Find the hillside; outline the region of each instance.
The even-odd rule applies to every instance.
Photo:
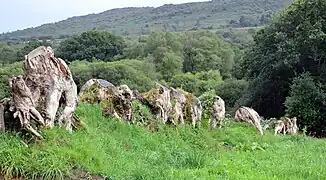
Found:
[[[257,26],[265,24],[270,18],[272,14],[281,10],[291,4],[294,0],[217,0],[212,1],[180,4],[176,5],[170,4],[155,8],[151,7],[135,8],[125,8],[109,10],[98,14],[91,14],[83,16],[69,18],[65,20],[54,23],[45,24],[40,26],[17,31],[0,35],[0,40],[15,39],[25,37],[45,37],[50,36],[54,38],[63,37],[79,34],[87,30],[108,30],[117,35],[131,36],[135,35],[148,34],[151,30],[170,31],[184,31],[196,29],[212,29],[224,28],[228,25],[235,27],[240,27]]]
[[[95,179],[105,176],[109,179],[233,179],[302,179],[309,180],[322,179],[326,178],[326,172],[322,170],[325,165],[325,140],[314,139],[303,135],[297,135],[275,136],[268,132],[261,138],[253,127],[243,124],[228,123],[226,127],[211,132],[204,129],[194,130],[188,126],[184,128],[180,127],[176,128],[161,126],[158,132],[150,132],[144,128],[119,122],[112,119],[108,119],[101,116],[101,110],[94,105],[81,104],[76,113],[88,124],[86,129],[70,134],[63,130],[58,129],[42,131],[47,141],[31,143],[29,149],[21,143],[19,138],[8,134],[0,134],[0,151],[0,176],[11,175],[21,175],[29,179],[41,177],[48,179],[56,179],[65,176],[69,176],[73,179],[86,179],[87,176],[91,176]]]

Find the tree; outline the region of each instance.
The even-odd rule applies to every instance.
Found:
[[[93,58],[99,59],[105,61],[113,61],[115,57],[123,54],[123,50],[126,46],[123,38],[113,35],[108,32],[104,31],[87,31],[78,36],[68,39],[62,42],[59,47],[58,52],[59,56],[70,62],[76,60],[90,60]]]
[[[326,99],[326,93],[319,87],[315,84],[314,80],[310,75],[310,73],[304,73],[298,77],[294,78],[293,83],[291,86],[290,96],[286,98],[285,104],[286,108],[286,112],[291,116],[296,116],[298,119],[298,125],[302,128],[307,127],[308,132],[314,132],[314,135],[320,136],[326,133],[325,119],[324,118],[326,115],[326,105],[325,107]]]
[[[157,73],[153,69],[152,65],[146,62],[137,60],[131,60],[127,59],[125,60],[110,62],[96,61],[92,62],[84,61],[74,61],[69,65],[73,74],[74,74],[74,79],[79,88],[80,87],[89,80],[93,78],[105,79],[115,85],[127,84],[131,89],[136,90],[143,92],[149,90],[154,84],[157,79]]]
[[[231,45],[222,40],[219,36],[213,33],[206,31],[199,31],[195,32],[186,32],[185,37],[183,52],[184,59],[183,66],[183,71],[186,72],[196,73],[197,72],[213,70],[219,70],[223,77],[229,77],[232,67],[234,63],[234,58],[235,54],[233,50]]]
[[[253,17],[248,16],[244,16],[242,15],[239,20],[239,25],[242,27],[244,27],[257,26],[256,22],[257,21],[252,18]]]
[[[218,85],[217,86],[215,89],[216,94],[222,98],[225,102],[225,105],[227,109],[232,108],[234,107],[237,100],[242,96],[246,89],[249,83],[244,80],[235,80],[231,79],[233,80],[227,80],[224,82]]]
[[[245,23],[247,23],[246,20],[245,16],[242,15],[239,20],[239,23],[242,27],[246,27],[247,24]]]
[[[13,62],[17,61],[17,50],[6,44],[0,44],[0,63],[6,63]]]
[[[169,84],[173,87],[177,88],[181,88],[188,92],[193,93],[197,96],[199,96],[204,93],[211,90],[215,90],[217,86],[223,82],[220,72],[217,70],[211,70],[207,71],[199,72],[195,74],[189,72],[184,74],[178,74],[176,75],[171,79]]]
[[[183,59],[179,56],[174,53],[165,53],[163,58],[161,68],[157,69],[161,72],[162,72],[162,78],[165,80],[169,80],[175,75],[181,73],[182,69],[182,67]]]
[[[142,37],[138,38],[138,42],[129,43],[132,45],[126,48],[127,50],[125,54],[130,58],[134,58],[145,59],[151,63],[155,64],[155,69],[162,74],[162,78],[166,81],[170,80],[173,76],[177,74],[182,72],[183,59],[182,54],[182,38],[180,35],[166,32],[153,32],[147,37]]]
[[[273,19],[271,23],[255,35],[254,40],[254,44],[246,51],[241,65],[242,71],[250,81],[248,90],[239,102],[242,105],[251,106],[266,118],[283,116],[285,113],[285,108],[284,104],[286,97],[290,95],[291,83],[293,78],[304,72],[310,72],[315,82],[325,85],[326,81],[326,50],[324,44],[326,44],[326,1],[320,0],[299,0],[293,4]]]
[[[22,66],[23,68],[23,63],[21,62],[14,62],[16,63],[7,64],[3,66],[0,63],[0,99],[6,98],[10,97],[10,91],[8,79],[13,76],[22,75],[23,73]]]

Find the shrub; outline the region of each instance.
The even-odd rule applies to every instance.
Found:
[[[11,96],[10,95],[10,92],[8,79],[14,75],[18,75],[23,74],[23,71],[22,66],[23,68],[22,62],[15,62],[17,63],[9,64],[4,64],[4,65],[0,67],[0,99]]]
[[[147,63],[143,61],[133,60],[120,60],[122,61],[108,62],[102,62],[96,61],[92,62],[82,61],[75,61],[69,65],[71,69],[78,87],[80,87],[90,79],[94,78],[98,78],[107,80],[115,85],[127,84],[131,89],[136,89],[141,92],[146,91],[151,88],[156,80],[157,74],[155,73],[151,64]]]
[[[87,31],[78,36],[68,39],[60,43],[60,48],[59,46],[58,52],[59,56],[69,61],[73,61],[79,59],[85,59],[90,60],[94,58],[100,59],[106,61],[111,61],[115,58],[121,56],[126,45],[124,39],[120,37],[112,35],[108,32],[104,31]]]
[[[237,100],[240,99],[247,88],[248,86],[248,82],[244,80],[228,80],[218,85],[215,90],[217,95],[221,97],[225,102],[226,109],[234,107]]]
[[[197,96],[199,96],[205,92],[208,91],[215,89],[217,85],[223,82],[222,78],[219,71],[217,70],[208,70],[210,71],[205,71],[194,74],[192,73],[179,74],[173,77],[170,83],[171,87],[179,87],[183,89],[188,92],[194,93]]]
[[[291,86],[290,96],[286,98],[285,104],[286,108],[286,112],[291,116],[296,116],[298,119],[298,124],[300,128],[307,127],[307,132],[315,132],[317,136],[324,135],[326,131],[324,118],[326,114],[325,101],[326,95],[324,91],[314,83],[313,79],[310,75],[310,73],[304,73],[301,75],[293,79],[293,83]]]

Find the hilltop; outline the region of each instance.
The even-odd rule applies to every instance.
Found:
[[[325,165],[325,140],[317,139],[302,135],[275,136],[271,133],[266,131],[263,137],[259,136],[256,129],[250,125],[230,122],[223,128],[208,132],[205,127],[194,129],[189,126],[183,127],[174,127],[162,124],[157,132],[150,132],[146,128],[135,125],[129,125],[113,119],[103,117],[100,108],[95,105],[81,104],[77,110],[77,114],[86,124],[86,129],[70,134],[63,129],[43,130],[45,141],[30,143],[28,148],[21,143],[19,138],[9,134],[0,134],[0,178],[5,175],[22,176],[29,179],[41,177],[48,179],[57,179],[68,176],[72,179],[86,179],[86,176],[91,176],[95,179],[105,176],[109,179],[234,179],[313,179],[323,179],[326,175],[323,169]]]
[[[294,0],[217,0],[211,1],[180,4],[167,4],[157,8],[151,7],[144,7],[138,8],[132,7],[109,10],[101,13],[82,16],[72,17],[62,21],[42,25],[37,27],[20,30],[0,35],[0,40],[16,39],[36,37],[53,38],[62,38],[76,35],[88,30],[107,30],[116,35],[128,36],[149,34],[153,30],[176,32],[200,29],[207,29],[211,30],[229,27],[239,28],[244,27],[253,27],[266,24],[272,16],[272,15],[290,5]]]

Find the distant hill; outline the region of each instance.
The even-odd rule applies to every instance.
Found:
[[[117,35],[129,36],[147,34],[154,30],[167,31],[174,32],[201,29],[208,29],[213,30],[228,27],[240,27],[257,26],[266,24],[272,15],[277,12],[290,5],[294,0],[213,0],[213,1],[189,3],[173,5],[174,4],[167,4],[157,8],[149,7],[136,8],[132,7],[109,10],[101,13],[68,18],[68,19],[54,23],[45,24],[37,27],[20,30],[0,35],[0,40],[17,39],[36,37],[51,38],[61,38],[79,34],[88,30],[108,30]]]

